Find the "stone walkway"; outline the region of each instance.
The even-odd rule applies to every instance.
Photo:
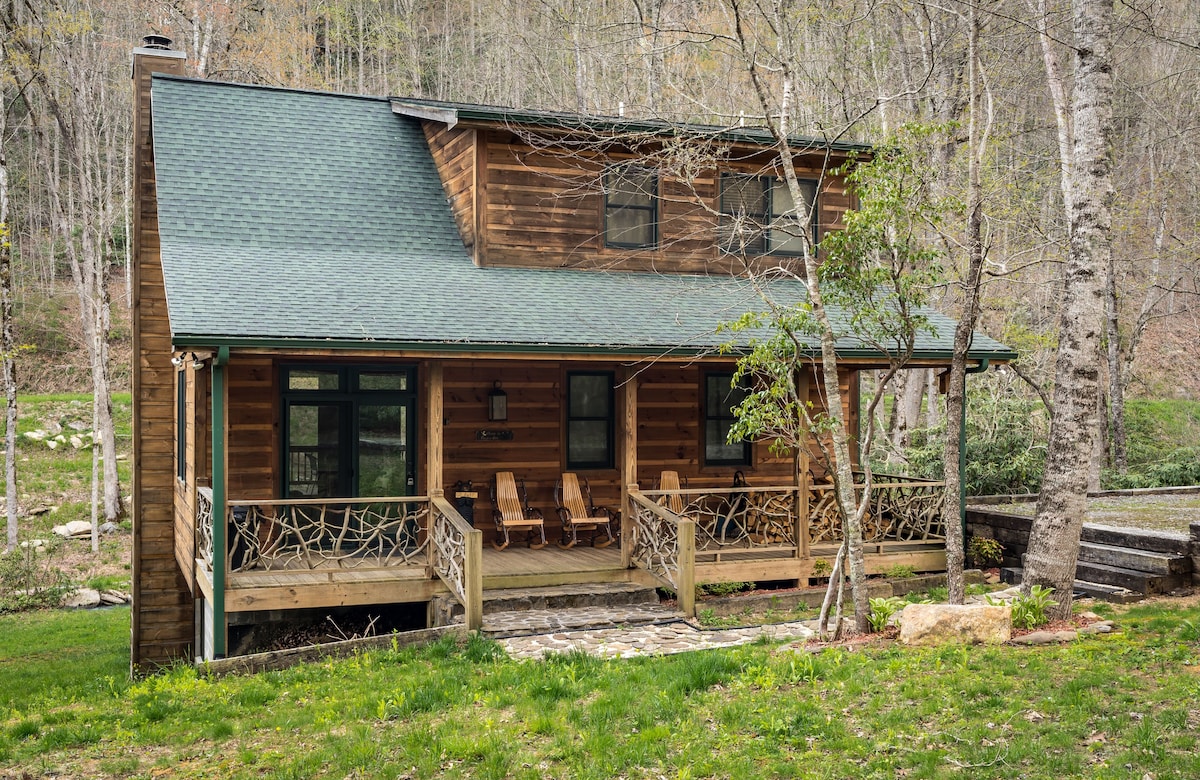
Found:
[[[685,621],[675,613],[676,617],[667,622],[582,630],[567,630],[497,639],[510,656],[516,658],[541,658],[550,653],[562,653],[578,650],[604,658],[627,658],[645,655],[662,655],[747,644],[763,636],[773,639],[805,640],[815,634],[808,621],[729,629],[711,630],[698,629]]]

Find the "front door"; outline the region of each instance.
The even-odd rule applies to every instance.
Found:
[[[415,410],[414,369],[375,366],[285,366],[281,373],[284,416],[284,495],[293,498],[396,497],[415,493],[416,469],[414,446]]]

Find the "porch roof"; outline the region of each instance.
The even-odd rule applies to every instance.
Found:
[[[763,305],[757,290],[745,279],[626,272],[476,267],[461,240],[418,120],[394,113],[387,99],[239,85],[158,75],[153,80],[153,129],[162,262],[173,341],[179,346],[241,345],[636,354],[704,353],[732,340],[717,326]],[[954,322],[938,312],[927,312],[936,332],[922,335],[917,357],[940,359],[951,355]],[[1002,360],[1016,357],[1010,348],[976,333],[970,356]],[[805,288],[797,282],[772,283],[771,295],[781,301],[803,300]],[[878,352],[848,334],[838,344],[844,356],[878,356]]]

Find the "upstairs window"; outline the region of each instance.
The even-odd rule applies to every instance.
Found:
[[[802,255],[806,240],[815,242],[817,205],[816,200],[817,181],[800,179],[798,183],[805,200],[804,206],[811,209],[811,219],[804,225],[794,205],[785,180],[771,176],[758,176],[723,172],[721,176],[720,210],[722,215],[720,239],[722,250],[733,254],[754,255],[771,254]]]
[[[658,175],[653,170],[631,165],[612,166],[604,174],[605,208],[605,243],[607,247],[630,248],[655,248],[658,243]]]
[[[736,419],[734,411],[746,398],[746,388],[732,384],[732,373],[706,374],[704,446],[705,465],[751,466],[751,447],[749,442],[744,441],[728,442],[728,434]]]

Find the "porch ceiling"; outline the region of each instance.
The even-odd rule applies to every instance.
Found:
[[[394,113],[388,100],[247,86],[156,76],[153,85],[154,143],[163,267],[173,339],[178,346],[248,345],[294,347],[644,354],[707,352],[731,341],[746,344],[754,334],[717,333],[719,325],[764,306],[758,289],[743,279],[644,273],[476,267],[462,243],[418,121]],[[918,358],[939,359],[951,355],[954,321],[930,311],[931,332],[921,335]],[[1016,357],[1010,348],[976,333],[970,356],[1000,361]],[[802,283],[781,281],[769,287],[774,300],[793,303],[806,297]],[[844,356],[869,357],[880,353],[848,333],[838,343]]]

